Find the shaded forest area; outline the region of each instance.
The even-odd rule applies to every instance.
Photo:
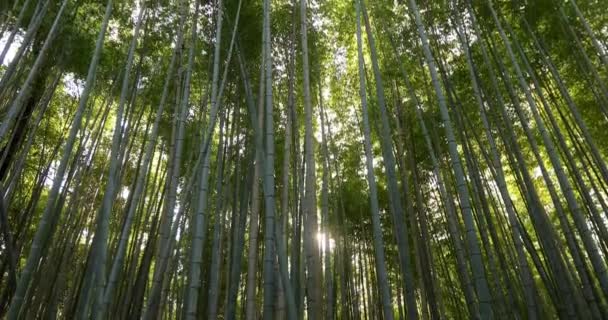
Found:
[[[599,0],[377,0],[9,0],[0,2],[0,319],[297,319],[608,319],[608,2]]]

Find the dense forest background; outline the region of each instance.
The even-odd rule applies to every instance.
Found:
[[[11,0],[0,3],[0,318],[15,319],[477,319],[608,319],[608,2],[600,0],[417,0],[372,1],[358,0]]]

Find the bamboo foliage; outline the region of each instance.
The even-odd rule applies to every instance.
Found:
[[[607,122],[608,116],[606,6],[602,1],[521,2],[514,5],[492,0],[443,2],[338,0],[193,1],[187,0],[123,2],[23,0],[0,5],[0,317],[16,319],[429,319],[605,319],[608,315],[608,222]]]

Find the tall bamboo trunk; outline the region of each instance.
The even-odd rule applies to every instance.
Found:
[[[318,225],[317,220],[316,169],[314,150],[313,127],[313,112],[311,104],[311,96],[309,68],[308,29],[307,4],[307,0],[300,0],[300,25],[303,72],[303,87],[305,122],[305,161],[306,169],[303,213],[305,221],[304,226],[304,248],[306,259],[306,278],[308,314],[308,318],[312,320],[318,320],[323,318],[323,302],[321,261],[319,255],[319,246],[317,241]]]

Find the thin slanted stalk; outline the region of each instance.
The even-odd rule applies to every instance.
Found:
[[[376,269],[384,316],[387,319],[393,319],[393,310],[391,294],[386,265],[383,239],[382,234],[382,228],[380,220],[379,208],[376,179],[374,175],[373,156],[371,144],[371,136],[369,120],[369,115],[367,103],[365,73],[361,29],[361,8],[360,1],[356,1],[357,17],[357,38],[358,58],[359,80],[359,94],[361,102],[362,112],[362,118],[367,175],[367,180],[369,188],[371,210],[373,241]]]
[[[418,228],[418,224],[416,221],[416,214],[414,210],[414,202],[407,198],[406,205],[406,213],[408,217],[408,221],[412,229],[412,237],[413,253],[416,258],[414,262],[415,269],[420,273],[420,277],[416,280],[420,290],[421,303],[422,307],[421,314],[423,320],[427,320],[429,315],[428,306],[435,314],[438,310],[434,300],[434,292],[427,287],[430,279],[430,270],[423,267],[426,259],[425,254],[421,252],[420,234]],[[395,139],[396,155],[398,166],[400,172],[401,184],[404,194],[409,195],[411,194],[410,184],[408,180],[408,172],[405,163],[404,145],[406,137],[403,131],[402,124],[403,115],[399,92],[395,82],[394,81],[392,91],[396,112],[395,126],[397,131]],[[402,312],[401,305],[398,310]],[[403,316],[400,313],[400,318]]]
[[[552,267],[556,268],[557,275],[559,276],[567,271],[560,253],[555,243],[552,239],[555,239],[555,232],[548,220],[543,207],[540,201],[539,196],[528,171],[524,166],[525,162],[515,137],[508,115],[504,106],[505,104],[498,87],[497,78],[489,59],[485,43],[480,41],[481,52],[489,73],[492,86],[496,94],[497,104],[506,127],[505,131],[508,138],[503,137],[507,148],[510,161],[517,164],[515,167],[518,179],[523,180],[523,188],[525,192],[525,198],[535,225],[538,225],[542,233],[549,236],[544,236],[539,239],[543,242]],[[573,249],[573,258],[577,267],[581,261],[574,245],[573,248],[573,238],[564,215],[563,210],[550,179],[545,180],[552,199],[556,207],[557,214],[565,234],[568,246]],[[573,286],[568,277],[565,273],[566,280],[558,280],[558,285],[563,290]],[[469,2],[468,4],[476,34],[481,35],[475,16]],[[586,299],[591,296],[588,293],[587,278],[585,274],[581,279],[583,283],[583,293]],[[539,159],[539,163],[543,176],[546,176],[546,171],[543,164]],[[507,88],[510,95],[513,96],[511,86],[509,82],[505,82]],[[537,150],[536,144],[533,139],[530,139],[532,149]],[[572,314],[571,305],[567,305],[567,310],[568,314]],[[590,306],[594,306],[593,299],[589,300]],[[518,102],[514,99],[514,105],[518,108]],[[528,132],[526,124],[523,129]],[[517,161],[513,160],[514,153]],[[579,302],[577,301],[576,307],[578,308]],[[500,67],[502,62],[498,60]],[[595,306],[592,310],[598,310]],[[566,298],[568,294],[566,291]]]
[[[217,316],[217,302],[219,298],[219,274],[218,276],[220,260],[219,250],[220,244],[221,226],[220,222],[225,214],[225,210],[222,204],[223,195],[221,185],[223,174],[222,170],[224,160],[218,158],[217,182],[216,193],[218,197],[216,208],[216,220],[214,224],[212,254],[211,269],[210,273],[211,275],[209,287],[208,302],[208,318],[213,319]],[[232,57],[232,53],[238,28],[238,24],[240,16],[240,12],[242,1],[239,1],[236,14],[236,18],[233,27],[232,35],[225,66],[222,75],[222,81],[220,85],[216,105],[212,110],[212,115],[210,120],[209,127],[212,130],[214,129],[216,118],[214,111],[220,107],[224,89],[226,84],[229,65]],[[209,137],[205,137],[205,144],[202,148],[210,148],[206,145],[210,143],[213,131],[207,131]],[[221,138],[217,152],[220,153],[221,142]],[[235,127],[235,123],[232,123],[232,131]],[[230,132],[230,138],[234,134]],[[208,153],[208,149],[203,151]],[[220,130],[220,139],[222,134]],[[223,148],[226,149],[225,145]]]
[[[199,12],[198,3],[195,9],[188,56],[185,78],[183,82],[183,88],[177,88],[176,93],[176,98],[178,102],[175,109],[173,135],[172,139],[174,146],[172,146],[171,166],[170,170],[171,174],[167,182],[167,201],[165,202],[163,222],[161,219],[160,232],[159,256],[156,262],[151,292],[144,318],[149,319],[156,316],[160,304],[161,294],[164,283],[165,271],[167,267],[171,252],[173,240],[172,234],[174,229],[177,230],[178,220],[174,218],[174,212],[176,203],[178,179],[180,175],[184,142],[186,116],[189,102],[190,83],[198,30],[198,25],[197,20]],[[185,1],[181,1],[182,12],[181,19],[186,19],[187,11]],[[186,206],[180,206],[180,212]]]
[[[455,251],[458,273],[467,306],[471,315],[478,314],[477,304],[474,300],[475,295],[473,285],[467,270],[465,254],[461,239],[455,208],[452,200],[448,198],[448,193],[444,179],[440,170],[440,165],[435,148],[432,143],[429,131],[422,113],[422,104],[416,93],[407,73],[402,64],[399,64],[399,69],[408,90],[408,94],[415,103],[414,111],[423,135],[426,149],[430,156],[433,175],[436,181],[440,197],[445,205],[448,230],[452,239]],[[391,44],[398,58],[401,56],[396,50],[395,45]]]
[[[558,216],[576,267],[580,275],[585,298],[594,311],[595,302],[588,279],[586,269],[583,263],[582,257],[579,253],[578,245],[572,233],[559,197],[554,185],[540,156],[537,143],[532,136],[528,124],[522,121],[522,126],[525,132],[534,155],[539,165],[540,169]],[[497,79],[492,68],[489,68],[493,87],[497,95],[499,110],[503,119],[509,119],[505,121],[507,139],[503,138],[509,151],[507,154],[513,159],[513,153],[517,161],[510,160],[517,165],[513,166],[518,169],[523,180],[526,191],[525,195],[532,212],[535,210],[542,210],[542,205],[540,199],[527,168],[525,166],[525,161],[523,157],[522,151],[517,142],[513,129],[510,118],[506,111],[500,91],[498,87]],[[519,103],[510,82],[504,81],[508,93],[514,105],[519,117],[521,113]],[[500,74],[504,79],[504,65],[500,59],[495,59],[500,69]],[[485,59],[489,65],[489,60],[484,45],[482,45],[482,52]],[[495,56],[494,50],[490,47],[492,55]]]
[[[178,32],[175,49],[173,53],[168,67],[160,101],[157,109],[154,122],[146,144],[141,166],[142,170],[138,174],[130,203],[127,209],[125,221],[122,228],[119,242],[112,266],[105,292],[104,300],[105,308],[108,308],[112,300],[114,288],[116,286],[123,262],[127,244],[129,239],[130,231],[134,216],[144,189],[145,179],[148,175],[148,169],[151,163],[156,145],[160,123],[168,95],[170,82],[173,76],[178,50],[181,46],[183,38],[183,24]]]
[[[161,249],[160,256],[157,268],[162,275],[168,270],[172,270],[172,266],[174,261],[170,259],[174,256],[174,249],[177,233],[183,231],[186,218],[181,218],[188,209],[189,211],[189,205],[180,206],[173,219],[175,221],[170,227],[169,232],[167,237],[168,241]],[[143,318],[146,319],[154,319],[161,303],[161,296],[163,289],[166,289],[166,285],[170,282],[170,278],[166,280],[163,275],[163,279],[155,280],[151,289],[149,305]],[[190,177],[186,183],[181,194],[180,202],[183,203],[192,196],[195,183],[199,169],[202,163],[200,158],[195,161],[195,166],[185,175]],[[169,273],[169,277],[173,274]]]
[[[433,85],[437,97],[442,120],[445,128],[448,144],[448,149],[450,156],[451,164],[456,180],[457,189],[464,222],[472,272],[479,302],[479,311],[481,319],[491,319],[493,315],[490,291],[487,282],[478,238],[476,232],[472,209],[470,203],[470,198],[469,191],[466,184],[464,173],[458,151],[458,145],[456,140],[445,97],[440,84],[438,74],[433,55],[430,49],[428,37],[423,24],[418,7],[415,0],[409,0],[410,10],[414,15],[419,35],[421,39],[424,54],[427,65],[430,72]]]
[[[460,17],[456,13],[458,34],[466,59],[473,90],[480,114],[486,138],[490,146],[491,160],[491,164],[496,172],[497,182],[501,197],[505,205],[513,236],[513,238],[518,260],[518,266],[521,271],[520,275],[524,288],[524,293],[526,302],[528,309],[528,317],[532,319],[536,318],[537,312],[537,308],[535,300],[535,290],[531,272],[525,253],[523,249],[521,234],[517,226],[517,218],[513,202],[507,189],[507,185],[501,161],[494,137],[490,129],[488,120],[486,116],[485,107],[473,62],[467,41],[465,37],[462,25],[460,21]]]
[[[576,164],[570,149],[566,144],[564,137],[556,121],[552,111],[544,95],[539,91],[542,87],[537,77],[533,71],[524,52],[519,45],[517,47],[525,67],[527,68],[534,85],[537,90],[538,97],[545,111],[546,117],[553,128],[554,133],[553,133],[557,140],[558,146],[561,147],[562,153],[562,157],[564,157],[567,165],[570,165],[571,169],[571,173],[579,187],[579,192],[584,200],[587,202],[587,207],[590,213],[591,219],[595,222],[600,241],[600,247],[602,242],[604,243],[608,236],[608,232],[604,223],[591,196],[590,190],[583,180],[579,169]]]
[[[211,153],[204,149],[210,148],[210,141],[211,135],[207,134],[202,144],[200,153],[202,164],[200,175],[198,198],[195,215],[193,220],[191,252],[190,266],[187,291],[185,305],[185,315],[186,319],[196,319],[197,315],[197,306],[198,296],[201,285],[200,276],[202,260],[203,246],[206,234],[205,222],[207,209],[210,169]],[[221,43],[221,35],[223,16],[223,1],[219,0],[217,4],[216,38],[213,65],[213,72],[211,90],[211,117],[207,129],[208,133],[213,133],[213,124],[217,116],[220,103],[218,97],[219,67]]]
[[[560,5],[558,9],[560,17],[563,23],[562,26],[574,41],[573,46],[580,54],[582,61],[577,61],[585,73],[586,72],[590,72],[592,77],[590,77],[588,81],[592,86],[595,81],[597,88],[592,88],[595,93],[598,88],[601,91],[597,93],[598,103],[605,117],[608,117],[608,88],[599,74],[597,69],[584,49],[584,45],[572,26],[568,21],[564,8]]]
[[[605,67],[608,67],[608,53],[606,52],[605,45],[600,42],[587,21],[580,10],[575,0],[571,0],[569,1],[574,9],[576,14],[583,26],[587,34],[590,38],[594,47],[595,47],[600,58]]]
[[[252,260],[257,260],[257,240],[259,200],[259,184],[257,181],[259,178],[259,168],[262,157],[262,139],[260,127],[262,127],[260,123],[262,114],[260,110],[256,110],[256,106],[250,84],[248,75],[246,71],[242,52],[237,45],[237,56],[239,64],[239,68],[245,93],[245,99],[250,119],[250,125],[253,130],[255,145],[252,158],[252,175],[246,184],[251,186],[251,208],[249,246],[247,270],[245,302],[246,310],[245,316],[248,319],[253,316],[255,305],[255,284],[255,263],[251,263]],[[235,306],[230,303],[230,296],[228,306],[226,313],[226,319],[232,319],[235,317]],[[242,225],[244,238],[245,222]],[[263,84],[262,77],[260,77],[261,84]],[[248,210],[246,206],[241,210]],[[258,107],[262,104],[258,102]],[[256,250],[251,250],[254,246]],[[262,98],[260,93],[259,98]],[[236,259],[234,263],[236,266]]]
[[[391,209],[391,215],[395,230],[401,270],[404,278],[407,310],[407,319],[413,320],[418,318],[418,314],[415,295],[415,287],[410,254],[410,248],[408,236],[408,228],[404,218],[405,214],[400,199],[396,171],[396,161],[392,150],[390,126],[385,100],[383,83],[377,56],[376,47],[364,1],[360,0],[362,15],[366,28],[366,33],[370,49],[373,70],[376,87],[376,93],[381,119],[381,145],[388,185],[389,201]]]
[[[601,175],[605,182],[608,183],[608,170],[604,158],[602,157],[596,144],[590,133],[587,125],[583,119],[578,107],[569,93],[565,84],[550,56],[544,46],[543,41],[536,36],[526,18],[522,17],[523,24],[531,37],[535,46],[538,50],[541,58],[549,70],[557,85],[558,89],[565,101],[574,119],[591,151],[592,156],[600,170]]]
[[[97,298],[95,302],[94,319],[104,319],[106,311],[105,305],[103,302],[104,292],[106,285],[106,275],[107,251],[109,232],[109,222],[112,209],[116,195],[116,189],[119,183],[118,177],[119,165],[119,154],[122,141],[121,125],[130,84],[130,74],[138,41],[139,34],[146,10],[143,7],[140,11],[131,42],[129,50],[123,78],[121,92],[116,112],[113,135],[110,154],[110,162],[108,174],[108,179],[102,203],[98,213],[97,226],[92,246],[95,251],[95,265]]]
[[[48,196],[44,211],[39,222],[25,266],[20,276],[18,284],[10,306],[7,318],[11,320],[16,320],[19,316],[25,294],[28,288],[33,274],[43,253],[42,248],[52,237],[54,229],[50,223],[56,213],[55,208],[56,203],[73,147],[76,140],[76,136],[82,123],[82,118],[95,82],[98,63],[101,55],[104,40],[112,9],[112,0],[108,0],[105,13],[98,38],[97,38],[95,50],[89,68],[85,86],[82,92],[79,104],[74,117],[74,120],[64,147],[62,156],[57,169],[53,184]]]
[[[416,154],[413,142],[411,138],[408,142],[408,150],[407,155],[409,167],[412,173],[411,175],[415,193],[415,197],[417,209],[420,214],[419,220],[422,238],[421,237],[425,250],[425,254],[427,255],[428,265],[433,272],[434,270],[434,258],[432,252],[430,251],[431,243],[426,241],[431,241],[432,236],[429,233],[429,229],[424,208],[422,191],[420,190],[419,173],[418,173],[416,160],[414,155]],[[430,274],[431,290],[429,291],[436,293],[437,299],[438,310],[431,310],[431,316],[434,313],[438,313],[437,318],[442,318],[446,316],[445,306],[443,303],[443,298],[438,287],[437,279],[434,275],[435,271]],[[410,125],[410,136],[413,136],[412,132],[412,128]]]

